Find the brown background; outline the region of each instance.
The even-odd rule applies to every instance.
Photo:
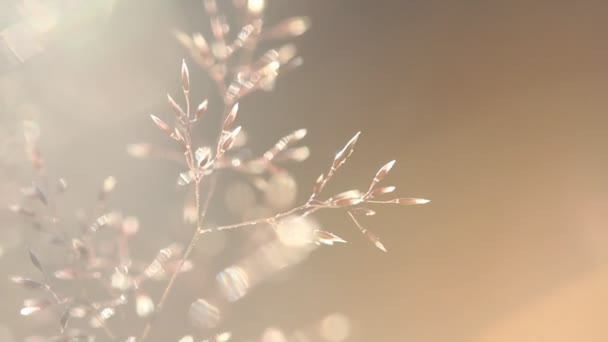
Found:
[[[365,222],[382,237],[390,253],[383,254],[362,239],[342,215],[324,216],[326,226],[350,241],[346,246],[322,249],[293,271],[286,282],[262,286],[237,307],[228,327],[244,336],[257,336],[265,326],[278,325],[288,330],[306,326],[336,310],[350,317],[353,327],[351,341],[607,341],[605,318],[608,313],[608,180],[607,125],[608,5],[602,1],[413,1],[313,0],[309,1],[275,1],[268,14],[271,21],[289,15],[310,15],[314,24],[309,34],[297,40],[306,65],[279,81],[276,92],[254,96],[243,103],[241,120],[259,146],[266,146],[289,130],[307,126],[313,157],[295,172],[306,191],[338,147],[357,130],[364,131],[355,155],[335,186],[364,185],[385,160],[399,160],[390,178],[402,194],[431,198],[433,203],[423,207],[381,210],[378,217]],[[184,52],[171,37],[170,29],[198,30],[205,21],[198,1],[130,1],[117,1],[110,16],[68,34],[46,52],[11,73],[3,74],[0,120],[5,127],[16,127],[17,118],[35,116],[43,125],[46,150],[54,168],[74,184],[73,204],[91,197],[105,175],[116,174],[121,186],[114,205],[142,217],[144,242],[153,249],[169,238],[163,225],[179,215],[179,195],[171,187],[176,170],[161,163],[133,161],[124,155],[125,144],[141,140],[161,140],[148,121],[147,112],[165,113],[164,92],[177,92],[179,63]],[[9,203],[17,185],[28,180],[19,145],[6,128],[4,153],[2,205]],[[12,284],[0,285],[4,302],[0,322],[20,337],[30,326],[16,315],[22,293],[14,294]],[[25,266],[24,245],[4,246],[3,275]],[[179,311],[192,297],[175,301],[175,322],[165,315],[167,340],[181,334]],[[19,223],[2,213],[4,239],[15,238]],[[196,94],[201,98],[210,91],[201,72],[194,72]]]

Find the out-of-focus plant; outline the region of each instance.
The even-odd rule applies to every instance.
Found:
[[[411,205],[428,203],[427,199],[391,196],[397,188],[380,184],[395,165],[394,159],[381,166],[365,189],[353,189],[327,196],[327,186],[355,150],[360,133],[356,133],[333,157],[328,167],[315,181],[306,201],[287,209],[294,199],[294,181],[285,169],[285,162],[303,162],[309,155],[308,147],[299,145],[307,134],[306,129],[299,129],[286,135],[258,157],[246,152],[246,137],[238,123],[239,103],[246,96],[256,91],[271,91],[278,77],[300,65],[301,60],[292,44],[283,44],[262,53],[258,51],[262,41],[282,41],[302,34],[309,28],[309,19],[302,17],[288,18],[271,27],[263,26],[263,0],[233,1],[238,14],[229,24],[215,0],[205,0],[204,6],[209,18],[213,38],[207,41],[201,33],[189,34],[176,32],[177,39],[189,50],[192,59],[211,77],[222,100],[221,123],[216,142],[208,145],[199,144],[193,127],[203,123],[208,115],[209,100],[193,104],[189,69],[185,60],[181,64],[181,86],[183,101],[168,95],[168,104],[174,113],[172,123],[164,116],[151,115],[152,122],[177,145],[176,150],[166,149],[146,143],[128,145],[128,153],[136,158],[161,157],[181,164],[184,170],[176,176],[177,185],[191,189],[184,210],[184,218],[195,226],[192,236],[184,246],[176,243],[161,249],[152,261],[140,261],[129,248],[129,241],[139,230],[138,220],[107,209],[106,201],[116,184],[114,177],[106,178],[98,195],[98,202],[88,215],[79,215],[80,228],[76,233],[62,230],[62,221],[57,213],[55,202],[68,187],[64,179],[52,183],[47,176],[45,163],[40,151],[38,126],[32,122],[25,122],[26,152],[38,176],[31,186],[23,189],[23,199],[9,208],[24,217],[53,244],[68,251],[68,261],[61,267],[46,266],[33,250],[29,250],[29,259],[40,275],[37,279],[14,275],[10,281],[37,294],[25,301],[20,313],[26,317],[43,310],[56,310],[58,317],[58,333],[50,340],[92,340],[100,329],[109,340],[143,341],[152,337],[154,330],[162,326],[162,317],[158,316],[175,287],[177,276],[194,268],[191,255],[200,238],[215,232],[250,227],[266,227],[273,233],[238,260],[215,275],[217,291],[204,298],[194,299],[188,311],[189,317],[201,336],[214,331],[214,341],[229,341],[230,333],[216,333],[224,306],[243,297],[251,287],[280,270],[300,261],[316,246],[347,242],[334,233],[320,228],[314,219],[316,213],[326,210],[344,213],[366,238],[382,251],[387,251],[379,238],[361,223],[361,218],[375,215],[374,205]],[[252,188],[262,194],[272,210],[246,214],[241,212],[242,221],[226,225],[210,226],[205,222],[209,205],[217,196],[216,186],[219,175],[230,170],[248,180],[247,191],[237,193],[235,201],[241,201],[236,210],[249,206]],[[110,319],[118,314],[125,316],[131,302],[136,316],[144,320],[141,331],[115,332]],[[143,284],[152,281],[166,282],[158,300],[146,292]],[[106,295],[99,298],[87,295],[90,287],[101,288]],[[60,282],[71,282],[71,292],[62,291]],[[181,341],[194,341],[193,335],[185,335]],[[87,318],[88,324],[77,323]]]

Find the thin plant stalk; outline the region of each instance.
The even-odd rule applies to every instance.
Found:
[[[191,239],[184,253],[178,262],[177,267],[173,271],[167,284],[164,289],[162,294],[156,306],[155,317],[160,313],[167,299],[184,264],[191,254],[201,234],[204,219],[214,191],[216,183],[216,177],[212,178],[210,189],[203,206],[201,206],[201,188],[204,177],[204,173],[197,174],[194,178],[195,204],[197,216],[196,221],[196,230]],[[191,171],[195,172],[195,168],[196,162],[194,154],[192,150],[192,123],[189,122],[185,130],[184,138],[186,150],[186,161]],[[153,325],[154,319],[148,321],[140,336],[139,341],[143,341],[148,337]],[[190,101],[189,90],[184,86],[184,96],[186,100],[186,117],[188,121],[190,117]]]
[[[178,275],[184,264],[191,254],[201,234],[203,221],[209,204],[210,203],[211,193],[207,196],[204,207],[201,212],[200,194],[200,190],[202,182],[202,178],[195,180],[195,203],[197,215],[196,230],[189,243],[187,248],[178,263],[176,268],[172,273],[167,285],[164,289],[162,294],[156,306],[156,311],[155,315],[159,314],[163,307],[174,285]],[[144,341],[150,333],[153,324],[153,320],[149,320],[145,327],[138,341]],[[213,182],[211,187],[214,187],[215,182]]]

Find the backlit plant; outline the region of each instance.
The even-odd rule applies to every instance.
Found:
[[[162,324],[162,317],[158,316],[175,287],[178,276],[196,266],[191,257],[197,242],[209,234],[232,229],[265,227],[274,235],[257,244],[253,250],[214,276],[218,291],[204,298],[194,298],[187,312],[196,331],[181,338],[183,342],[205,337],[215,341],[229,341],[231,333],[215,331],[225,306],[242,298],[250,288],[280,270],[300,261],[317,246],[347,242],[334,233],[320,228],[314,219],[315,214],[324,210],[345,213],[359,231],[380,250],[387,251],[379,238],[361,223],[361,218],[375,215],[374,205],[411,205],[428,203],[427,199],[392,196],[397,188],[380,184],[396,163],[392,160],[380,167],[365,189],[352,189],[336,194],[327,194],[327,184],[334,179],[355,149],[360,133],[356,133],[329,161],[329,166],[318,176],[304,203],[282,210],[275,210],[285,204],[280,201],[273,210],[242,216],[242,221],[225,225],[210,225],[206,223],[209,204],[218,197],[217,178],[228,171],[238,174],[254,189],[272,200],[280,193],[289,192],[291,178],[287,177],[286,163],[303,161],[308,157],[309,149],[300,144],[307,134],[307,129],[299,129],[284,136],[257,157],[247,152],[246,134],[239,124],[239,112],[248,110],[238,105],[244,97],[255,92],[272,90],[279,76],[297,67],[302,61],[292,44],[284,44],[260,53],[260,42],[281,41],[303,34],[309,26],[309,19],[301,17],[290,18],[266,29],[262,17],[264,4],[262,0],[234,1],[234,7],[240,15],[229,24],[215,0],[205,0],[204,6],[209,18],[212,37],[209,41],[200,34],[176,33],[177,38],[188,50],[193,61],[210,75],[221,98],[221,112],[211,114],[209,100],[194,103],[190,80],[190,71],[185,60],[181,64],[181,100],[171,95],[167,97],[171,115],[151,115],[151,120],[176,146],[166,149],[145,142],[128,145],[127,152],[137,158],[159,157],[178,163],[183,169],[174,180],[179,186],[192,190],[185,193],[184,219],[196,226],[189,241],[172,244],[160,250],[152,260],[140,260],[129,247],[129,241],[139,232],[139,220],[107,209],[107,199],[117,183],[113,177],[108,177],[100,190],[96,207],[89,214],[77,216],[79,231],[71,232],[61,230],[64,221],[56,211],[57,200],[68,187],[64,179],[54,182],[49,179],[39,146],[39,133],[35,122],[25,122],[26,151],[38,176],[31,186],[23,189],[23,200],[9,208],[29,222],[54,245],[69,253],[65,265],[45,265],[33,250],[29,250],[29,259],[41,275],[36,278],[13,276],[10,281],[36,293],[33,298],[25,300],[20,312],[24,316],[34,315],[43,310],[55,310],[58,318],[57,332],[50,340],[91,340],[95,338],[128,341],[142,341],[152,338]],[[204,124],[209,115],[221,115],[221,125],[214,144],[199,144],[193,127]],[[135,317],[143,320],[141,331],[115,331],[111,318],[134,311]],[[163,282],[163,290],[157,299],[144,289],[147,282]],[[90,297],[88,288],[102,289],[103,296]],[[280,179],[278,192],[270,185]]]

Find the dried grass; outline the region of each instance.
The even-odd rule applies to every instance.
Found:
[[[211,227],[206,225],[207,208],[213,199],[218,176],[229,170],[248,177],[256,190],[269,191],[274,184],[267,178],[280,179],[272,199],[286,187],[295,187],[290,178],[279,178],[287,174],[283,165],[287,162],[302,162],[310,153],[306,146],[298,146],[308,133],[303,128],[286,135],[258,157],[242,157],[244,135],[238,123],[239,103],[244,97],[256,91],[272,89],[278,77],[302,64],[294,46],[289,44],[265,51],[258,59],[253,58],[261,41],[284,40],[304,33],[310,24],[308,19],[299,17],[286,19],[273,27],[264,28],[262,1],[234,1],[243,23],[234,35],[215,0],[205,0],[204,6],[209,17],[213,39],[209,42],[200,34],[176,33],[177,38],[189,51],[192,59],[211,76],[223,100],[223,119],[217,141],[212,146],[197,146],[193,135],[195,125],[201,124],[207,115],[209,101],[205,100],[195,107],[191,103],[190,71],[184,59],[181,68],[182,102],[167,95],[169,106],[174,113],[172,121],[162,116],[150,115],[153,122],[167,137],[177,143],[178,151],[145,143],[131,144],[127,152],[137,158],[158,157],[179,163],[185,168],[176,178],[179,186],[192,188],[195,203],[186,202],[185,218],[194,222],[196,229],[185,249],[176,244],[161,249],[152,261],[136,260],[129,248],[129,241],[139,230],[138,219],[107,211],[107,200],[117,183],[113,177],[106,178],[98,194],[97,205],[89,216],[81,218],[82,228],[78,234],[71,235],[61,231],[55,203],[67,188],[67,182],[62,179],[52,183],[46,176],[46,166],[39,147],[39,129],[34,122],[25,122],[26,152],[38,176],[32,186],[24,189],[21,203],[11,206],[11,210],[21,215],[54,244],[64,247],[72,262],[50,271],[30,249],[28,258],[41,275],[37,280],[17,275],[10,278],[12,282],[35,293],[35,297],[26,300],[20,312],[26,317],[51,308],[58,313],[58,333],[49,340],[88,340],[97,335],[95,328],[100,328],[110,340],[144,341],[163,324],[158,316],[175,287],[177,277],[193,267],[190,256],[202,235],[241,228],[266,226],[276,233],[275,237],[257,244],[255,249],[216,275],[218,291],[207,298],[194,299],[188,314],[194,326],[203,330],[214,329],[220,321],[221,306],[239,299],[253,286],[277,271],[302,260],[315,246],[345,243],[344,239],[331,232],[320,229],[311,219],[319,211],[330,210],[347,215],[361,233],[379,249],[386,252],[385,246],[376,235],[361,223],[362,218],[375,215],[374,205],[410,205],[428,203],[426,199],[391,197],[396,187],[380,185],[395,164],[394,160],[387,163],[377,171],[366,190],[353,189],[329,196],[325,195],[327,186],[353,153],[360,136],[359,131],[334,156],[327,170],[318,177],[306,201],[289,209],[233,224]],[[110,319],[134,301],[136,315],[146,322],[141,332],[131,331],[124,337],[114,332]],[[105,256],[97,237],[103,231],[110,231],[113,244],[119,252],[117,256]],[[156,300],[143,290],[143,284],[151,281],[166,281],[161,296]],[[106,290],[102,299],[87,296],[86,284],[90,280]],[[73,282],[80,291],[78,295],[61,291],[59,282]],[[85,318],[89,319],[89,328],[70,328],[71,321]],[[227,341],[230,337],[229,332],[215,335],[215,341]],[[188,334],[182,341],[194,340]],[[292,202],[292,197],[278,202]]]

